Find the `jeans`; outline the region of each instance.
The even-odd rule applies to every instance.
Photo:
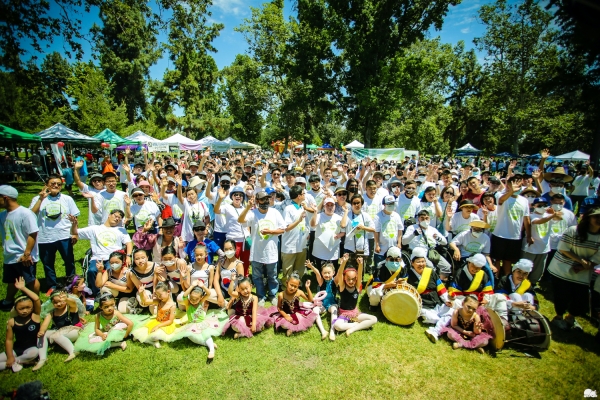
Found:
[[[43,264],[47,283],[49,288],[54,288],[57,286],[55,266],[56,256],[56,252],[58,251],[64,262],[67,277],[75,276],[75,266],[73,249],[73,245],[70,238],[69,238],[50,243],[39,243],[38,245],[39,257]]]
[[[266,294],[263,279],[266,274],[269,293],[269,297],[275,297],[278,291],[277,270],[277,262],[266,264],[253,261],[251,262],[252,268],[252,280],[256,288],[256,293],[259,300],[266,299]]]
[[[102,261],[95,260],[91,260],[87,272],[86,279],[86,283],[88,287],[92,292],[92,297],[97,297],[100,289],[96,286],[95,281],[96,283],[96,277],[98,273],[97,263]],[[108,260],[103,262],[105,270],[108,271],[110,270],[110,264]]]

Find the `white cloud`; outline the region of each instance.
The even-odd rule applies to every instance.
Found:
[[[466,34],[469,32],[470,32],[470,28],[463,28],[462,30],[461,28],[461,33]]]
[[[475,17],[471,16],[467,17],[465,17],[460,21],[452,25],[457,26],[468,24],[475,20]]]
[[[218,7],[222,11],[227,14],[239,15],[243,10],[247,9],[247,5],[245,5],[243,0],[213,0],[213,6]]]

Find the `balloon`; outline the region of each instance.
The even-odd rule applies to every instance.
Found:
[[[110,149],[114,149],[118,146],[116,144],[110,144]]]
[[[101,143],[101,147],[104,148],[109,148],[110,146],[110,144],[106,143]]]
[[[58,142],[57,145],[58,147],[63,148],[64,147],[64,143],[62,142]]]

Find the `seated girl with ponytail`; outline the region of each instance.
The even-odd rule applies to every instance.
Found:
[[[188,288],[186,280],[181,278],[186,276],[188,269],[187,263],[183,259],[179,258],[177,250],[172,246],[166,246],[161,252],[161,261],[155,269],[154,284],[155,286],[159,281],[167,283],[172,293],[176,294]]]
[[[235,333],[234,339],[241,337],[253,337],[254,333],[259,332],[273,324],[273,320],[269,315],[267,310],[263,307],[258,306],[258,301],[257,296],[252,294],[252,285],[250,279],[246,277],[240,277],[237,281],[237,275],[232,277],[232,283],[229,287],[229,293],[232,299],[228,304],[228,309],[230,312],[229,320],[223,328],[224,335],[230,326]]]
[[[121,313],[132,313],[133,309],[131,305],[130,299],[136,299],[131,294],[134,290],[134,285],[131,279],[130,270],[127,265],[127,259],[124,251],[114,251],[109,257],[110,270],[105,270],[98,274],[96,278],[96,287],[101,288],[99,293],[103,294],[107,293],[113,296],[117,305],[117,310]]]
[[[161,348],[160,341],[169,341],[176,328],[176,324],[174,322],[176,310],[176,305],[172,299],[169,287],[165,282],[160,282],[156,285],[155,292],[155,299],[146,297],[148,292],[145,288],[145,285],[141,285],[138,289],[138,291],[142,300],[142,304],[155,306],[157,310],[156,318],[151,320],[139,328],[135,329],[133,333],[134,338],[142,342],[154,344],[155,348]]]

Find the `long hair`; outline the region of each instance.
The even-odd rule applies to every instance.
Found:
[[[590,224],[590,218],[591,220],[590,214],[598,209],[597,207],[588,210],[582,217],[576,228],[577,235],[581,241],[586,241]]]

